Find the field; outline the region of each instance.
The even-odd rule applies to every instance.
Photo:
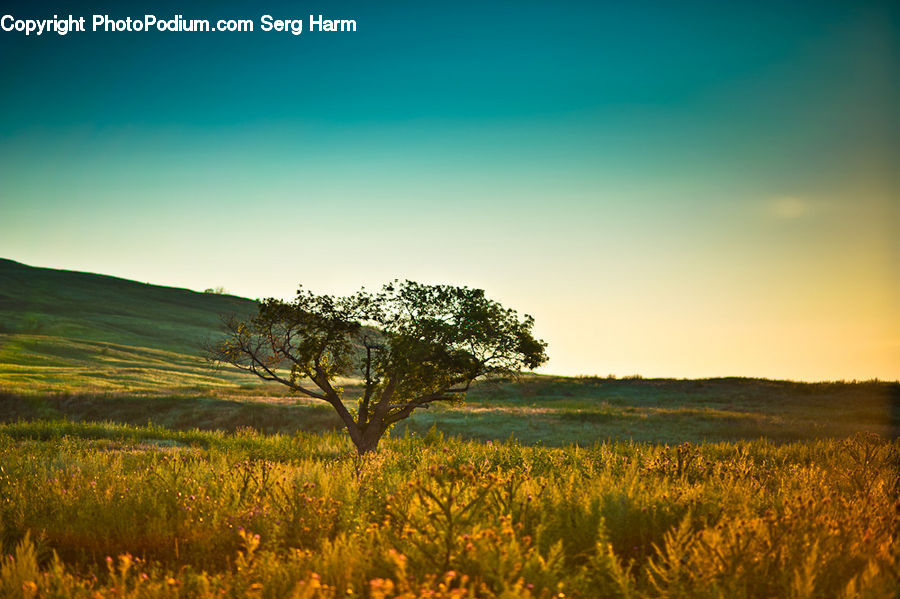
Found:
[[[220,312],[252,312],[254,302],[228,296],[157,287],[103,276],[38,269],[0,260],[0,597],[751,597],[895,597],[900,587],[900,383],[879,381],[814,383],[730,378],[699,380],[532,376],[479,383],[463,405],[433,407],[396,426],[374,456],[357,458],[331,409],[225,370],[212,370],[200,356],[200,343],[216,335]],[[341,383],[351,393],[356,381]]]
[[[891,597],[898,589],[898,444],[863,434],[844,441],[813,441],[776,445],[765,441],[672,446],[617,442],[585,447],[546,448],[452,440],[438,434],[388,440],[376,456],[360,461],[338,435],[176,432],[164,428],[68,423],[21,423],[0,426],[0,528],[8,553],[0,572],[0,588],[6,596],[88,596],[433,597]]]

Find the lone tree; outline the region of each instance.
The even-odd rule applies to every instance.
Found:
[[[506,374],[534,368],[546,361],[546,343],[532,336],[533,320],[486,298],[483,290],[408,282],[386,284],[378,294],[363,290],[345,297],[314,294],[301,288],[292,303],[270,298],[262,301],[257,315],[245,321],[232,316],[224,318],[227,337],[207,348],[207,358],[218,364],[227,364],[285,386],[293,392],[329,403],[341,418],[359,454],[371,453],[391,425],[410,416],[416,409],[429,407],[434,402],[462,400],[475,379],[489,375]],[[334,383],[337,376],[359,378],[363,384],[354,410],[344,405],[343,390]]]

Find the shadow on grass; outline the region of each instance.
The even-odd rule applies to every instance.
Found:
[[[296,431],[318,432],[343,428],[341,422],[329,405],[297,405],[289,400],[276,404],[196,397],[176,396],[130,396],[75,394],[40,396],[0,393],[0,421],[63,419],[77,421],[107,421],[133,425],[152,424],[175,430],[191,429],[233,431],[248,427],[263,433],[292,433]]]

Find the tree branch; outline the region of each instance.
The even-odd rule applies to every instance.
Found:
[[[298,392],[306,395],[310,397],[325,401],[329,400],[323,395],[304,388],[294,383],[279,376],[267,366],[254,354],[247,352],[251,360],[264,370],[269,375],[268,377],[261,375],[257,369],[252,365],[246,370],[263,379],[278,382]]]

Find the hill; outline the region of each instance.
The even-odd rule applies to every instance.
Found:
[[[248,314],[256,311],[256,303],[249,299],[152,285],[104,275],[33,267],[0,258],[0,388],[29,392],[143,392],[156,390],[191,389],[238,385],[237,372],[214,371],[200,358],[203,341],[220,334],[220,313]]]
[[[197,353],[198,341],[218,333],[221,313],[250,313],[256,311],[256,302],[244,298],[152,285],[105,275],[33,267],[0,258],[0,333],[41,335],[156,349],[184,353]]]

